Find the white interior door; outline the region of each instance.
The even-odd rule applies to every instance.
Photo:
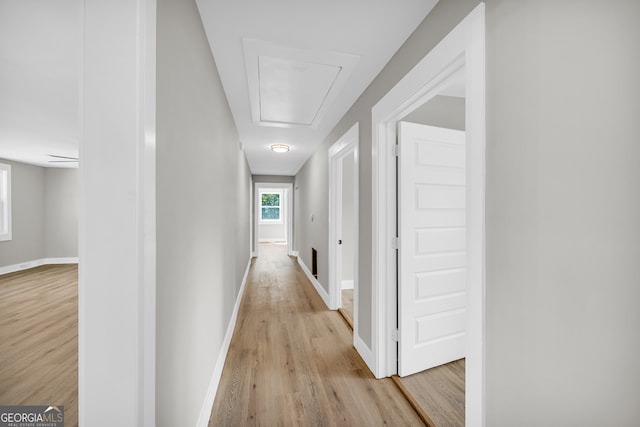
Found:
[[[398,127],[400,151],[398,166],[398,219],[399,230],[398,285],[399,355],[398,375],[405,376],[465,357],[466,302],[465,239],[465,132],[401,122]]]

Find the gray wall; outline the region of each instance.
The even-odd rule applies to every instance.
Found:
[[[292,183],[295,181],[295,177],[291,176],[271,175],[253,175],[252,177],[254,184],[255,182],[264,183]]]
[[[157,11],[157,329],[156,419],[158,426],[196,425],[239,291],[249,257],[249,204],[251,177],[244,154],[240,149],[239,139],[195,3],[191,1],[159,0]]]
[[[10,164],[12,168],[12,240],[0,242],[0,267],[5,267],[46,258],[74,258],[78,256],[78,183],[79,178],[78,169],[47,168],[1,159],[0,163]]]
[[[47,258],[78,257],[78,219],[79,197],[79,169],[57,168],[45,168],[45,207],[46,211],[45,220],[45,254]]]
[[[371,254],[371,160],[371,108],[414,66],[478,4],[479,0],[440,1],[389,62],[333,130],[318,149],[296,175],[296,212],[295,217],[296,247],[306,265],[311,267],[311,246],[318,250],[319,283],[328,291],[328,250],[327,246],[328,226],[328,148],[355,124],[359,122],[360,136],[359,204],[360,208],[359,229],[359,317],[358,321],[360,338],[368,345],[372,346],[371,325],[372,321]],[[315,219],[311,223],[312,213]]]
[[[403,121],[432,126],[458,130],[465,130],[465,99],[460,97],[437,95],[411,113],[401,120]]]
[[[487,0],[487,182],[486,209],[486,382],[487,426],[636,426],[640,421],[640,308],[640,48],[640,2],[633,0],[597,1],[537,0],[507,1]]]
[[[0,159],[0,162],[11,165],[12,203],[12,241],[0,241],[0,267],[8,266],[41,259],[45,257],[45,169],[41,167]]]
[[[486,206],[486,403],[488,426],[637,425],[640,415],[637,397],[640,393],[640,309],[640,142],[640,51],[636,46],[640,36],[640,1],[487,0],[487,183]],[[475,5],[477,1],[440,2],[341,121],[297,175],[299,213],[296,217],[298,247],[305,263],[309,262],[309,246],[320,248],[320,283],[327,285],[326,255],[327,215],[327,148],[355,123],[360,121],[360,281],[360,315],[361,338],[370,345],[371,301],[370,273],[371,187],[371,107]],[[308,221],[313,211],[317,221]]]

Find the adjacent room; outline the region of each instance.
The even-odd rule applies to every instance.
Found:
[[[11,406],[39,406],[65,413],[65,427],[135,427],[293,425],[343,426],[401,425],[437,427],[636,426],[640,424],[640,309],[640,190],[640,87],[640,3],[636,0],[584,1],[554,0],[357,0],[297,1],[145,0],[0,0],[0,415]]]

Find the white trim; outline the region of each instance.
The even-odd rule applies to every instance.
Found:
[[[2,163],[0,163],[0,172],[6,173],[6,179],[5,183],[6,187],[4,190],[0,186],[0,198],[2,198],[2,194],[6,189],[6,204],[0,209],[4,209],[6,230],[2,232],[3,227],[0,223],[0,241],[11,241],[12,239],[12,176],[11,165]]]
[[[77,257],[59,257],[55,258],[45,258],[44,260],[44,264],[78,264],[79,262],[79,258]]]
[[[267,224],[278,225],[284,223],[283,204],[287,205],[286,204],[284,193],[284,190],[280,189],[262,188],[259,195],[260,201],[260,205],[259,218],[258,220],[259,224]],[[274,206],[272,207],[280,209],[279,219],[266,219],[266,220],[262,218],[262,202],[261,198],[262,194],[279,194],[279,206]]]
[[[44,265],[57,264],[78,264],[78,257],[63,257],[61,258],[44,258],[30,261],[26,261],[21,263],[2,267],[0,267],[0,275],[7,274],[37,267]]]
[[[293,190],[293,183],[276,183],[254,182],[254,196],[253,209],[255,212],[253,223],[254,230],[253,233],[253,247],[255,256],[259,256],[259,228],[261,215],[259,213],[261,204],[260,193],[261,189],[284,189],[284,203],[285,239],[287,243],[287,253],[291,254],[293,250],[293,199],[294,195]]]
[[[467,222],[468,320],[467,327],[469,343],[466,366],[466,419],[469,426],[484,426],[484,219],[485,93],[484,6],[482,2],[468,15],[387,94],[372,109],[372,260],[373,316],[372,333],[375,376],[379,378],[396,373],[396,346],[391,337],[391,332],[395,327],[397,300],[395,289],[395,251],[391,244],[396,229],[395,198],[395,160],[391,154],[391,145],[395,144],[396,122],[435,95],[437,86],[464,65],[466,90],[467,180]]]
[[[341,280],[341,288],[342,290],[349,289],[354,289],[354,280]]]
[[[143,115],[138,131],[144,142],[138,149],[140,168],[139,177],[142,189],[138,204],[140,210],[138,224],[143,231],[138,252],[141,260],[141,293],[138,310],[142,315],[142,338],[139,343],[139,380],[140,417],[141,425],[149,427],[156,425],[156,269],[157,252],[156,247],[156,62],[156,32],[157,0],[144,0],[139,7],[139,25],[143,28],[138,43],[138,48],[141,53],[138,58],[139,75],[138,97],[142,111],[138,113]]]
[[[242,282],[230,320],[227,329],[210,382],[200,413],[196,426],[201,427],[205,427],[208,425],[224,366],[237,320],[239,310],[251,265],[251,260],[249,260],[243,277]]]
[[[341,293],[342,286],[341,282],[342,260],[337,245],[337,241],[340,237],[342,232],[342,165],[344,158],[353,152],[354,158],[353,178],[354,216],[354,224],[358,224],[359,212],[359,160],[358,156],[359,148],[359,123],[356,123],[328,149],[329,169],[329,235],[328,239],[329,261],[329,309],[336,310],[342,306]],[[354,232],[354,282],[357,288],[359,257],[359,238],[358,227],[356,226]],[[355,325],[357,302],[356,288],[354,294],[354,336],[358,332]]]
[[[329,307],[329,295],[324,289],[308,268],[303,262],[301,257],[297,257],[298,264],[299,264],[309,280],[312,284],[320,296],[327,307]]]
[[[260,243],[278,243],[282,244],[286,243],[286,240],[278,239],[261,238],[257,240]]]
[[[137,0],[130,2],[105,2],[97,0],[81,1],[82,44],[80,90],[80,156],[82,160],[79,184],[78,248],[80,257],[78,295],[78,408],[80,425],[89,425],[107,405],[119,407],[119,424],[146,427],[155,426],[156,368],[156,199],[155,161],[156,141],[156,0]],[[88,54],[90,47],[102,46],[98,54]],[[116,23],[122,25],[116,35],[110,31]],[[114,206],[118,207],[120,215],[109,215]],[[114,317],[112,307],[118,306],[118,315]]]
[[[354,333],[354,346],[356,350],[362,358],[366,364],[373,373],[375,364],[375,356],[373,352],[366,344],[358,335]]]

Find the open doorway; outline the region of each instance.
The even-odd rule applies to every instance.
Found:
[[[268,244],[281,245],[286,247],[286,252],[289,256],[293,254],[293,233],[292,226],[293,222],[292,218],[293,208],[292,200],[293,186],[291,183],[274,183],[256,182],[254,186],[254,235],[253,248],[254,246],[253,256],[259,256],[260,244]]]
[[[372,276],[374,295],[374,373],[378,378],[398,374],[399,360],[406,357],[399,348],[408,341],[416,342],[429,337],[427,329],[415,330],[426,325],[424,317],[414,316],[413,322],[409,319],[400,320],[406,315],[398,280],[402,272],[398,259],[406,254],[400,253],[404,243],[429,252],[436,235],[430,232],[429,226],[420,226],[421,242],[415,234],[403,243],[403,219],[397,210],[403,203],[396,203],[396,195],[402,198],[402,188],[398,192],[396,173],[397,154],[416,158],[415,152],[404,153],[402,143],[397,147],[398,123],[423,106],[430,100],[442,95],[446,88],[451,86],[457,75],[463,76],[465,94],[464,191],[462,198],[464,205],[464,228],[453,233],[458,237],[454,250],[461,249],[459,243],[464,242],[462,254],[464,269],[462,274],[464,291],[457,299],[464,300],[464,308],[460,309],[455,329],[464,324],[464,411],[467,425],[483,425],[484,411],[483,397],[484,275],[484,162],[485,141],[484,96],[484,7],[482,3],[453,30],[372,109],[372,130],[373,150],[376,154],[373,171],[373,267]],[[411,288],[403,290],[405,295],[414,295],[415,299],[424,299],[419,293],[418,280],[412,280]],[[402,328],[409,323],[413,323],[412,328]],[[424,187],[425,194],[430,192]]]
[[[357,224],[358,212],[358,158],[359,128],[357,123],[329,148],[329,214],[329,303],[331,309],[339,310],[357,336],[358,290],[358,228]]]

